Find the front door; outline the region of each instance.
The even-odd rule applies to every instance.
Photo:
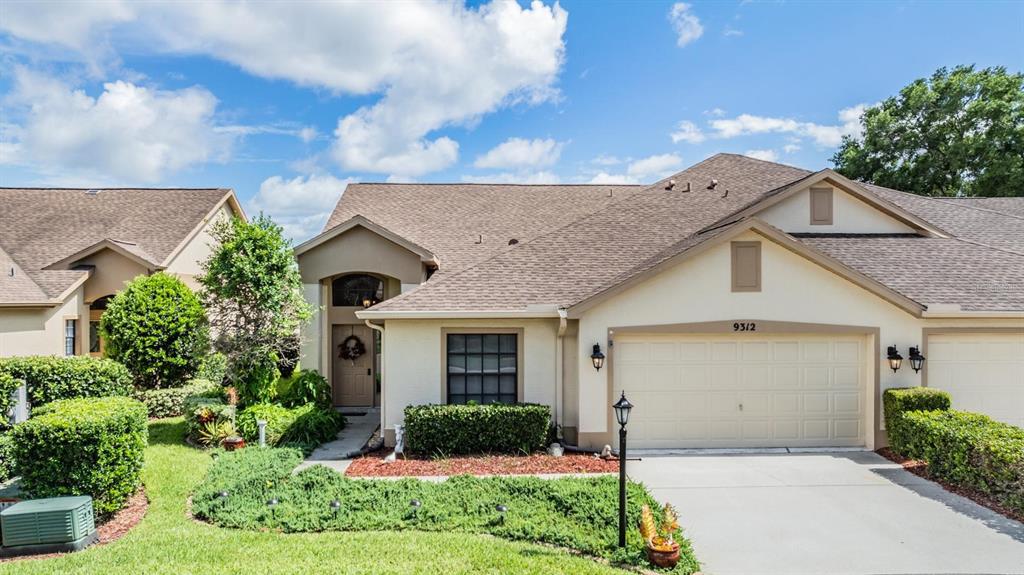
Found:
[[[364,325],[334,325],[332,331],[332,352],[333,356],[332,381],[334,404],[340,406],[354,406],[365,407],[373,405],[374,391],[373,360],[374,356],[372,330]]]

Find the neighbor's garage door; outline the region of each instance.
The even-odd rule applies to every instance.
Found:
[[[837,446],[864,446],[866,396],[865,340],[860,336],[788,335],[702,336],[618,335],[614,342],[614,376],[615,398],[623,389],[634,406],[628,427],[630,446],[644,448]]]
[[[954,408],[969,411],[984,413],[996,419],[1024,428],[1024,333],[983,334],[979,333],[929,335],[926,356],[928,386],[948,391],[952,396]]]

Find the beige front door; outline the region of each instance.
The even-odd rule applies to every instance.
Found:
[[[334,404],[340,406],[356,406],[365,407],[373,405],[374,390],[373,360],[374,356],[372,330],[364,325],[334,325],[332,332],[332,352],[333,356],[332,381]],[[357,341],[361,343],[362,353],[352,360],[343,357],[346,350],[352,352],[357,346]]]

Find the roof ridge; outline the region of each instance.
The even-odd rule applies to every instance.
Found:
[[[712,156],[730,156],[743,158],[747,160],[753,160],[758,162],[781,166],[793,169],[802,170],[811,173],[816,173],[815,171],[804,168],[801,167],[774,161],[766,160],[747,155],[729,152],[720,152]]]
[[[964,209],[972,209],[978,211],[986,212],[1017,219],[1024,220],[1024,217],[987,208],[971,205],[962,205],[954,201],[950,201],[952,198],[921,196],[948,205],[956,206],[956,207]]]
[[[36,187],[0,186],[0,191],[8,190],[31,191],[66,191],[83,192],[94,190],[101,192],[108,191],[217,191],[222,192],[233,191],[233,188],[227,187],[73,187]]]
[[[484,182],[381,182],[369,181],[367,182],[353,182],[346,184],[346,187],[351,186],[367,185],[386,186],[404,187],[419,186],[483,186],[506,187],[591,187],[595,188],[610,187],[619,187],[642,188],[649,187],[651,184],[627,184],[605,183],[600,184],[584,183],[543,184]]]

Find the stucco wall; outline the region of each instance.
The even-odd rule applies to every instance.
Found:
[[[365,228],[357,226],[298,256],[299,265],[304,283],[312,283],[338,274],[357,271],[375,273],[398,279],[403,284],[416,284],[422,282],[423,266],[419,256]]]
[[[88,337],[88,310],[83,297],[83,289],[79,288],[60,306],[49,308],[0,309],[0,357],[35,355],[64,355],[64,320],[74,317],[78,317],[78,345],[77,354],[83,353]]]
[[[1024,325],[1023,321],[975,320],[926,320],[918,319],[890,303],[751,231],[736,239],[762,241],[762,291],[733,293],[730,288],[730,245],[725,242],[587,310],[580,319],[579,356],[579,432],[584,433],[607,433],[609,408],[607,390],[608,368],[597,372],[589,364],[590,347],[599,342],[607,350],[608,330],[617,327],[719,321],[753,320],[878,327],[880,331],[879,345],[883,354],[878,366],[881,388],[920,385],[921,377],[906,367],[894,375],[884,363],[884,346],[897,345],[905,357],[908,346],[922,344],[922,327],[944,325],[1005,326]],[[868,395],[870,402],[874,392],[873,388]]]
[[[90,277],[84,284],[84,296],[86,302],[91,302],[102,297],[115,294],[124,288],[125,283],[140,275],[149,274],[150,270],[134,261],[118,253],[108,249],[104,249],[76,263],[96,266]]]
[[[442,328],[523,328],[523,355],[520,359],[524,401],[555,406],[557,320],[388,320],[385,325],[383,367],[384,386],[382,419],[386,430],[393,430],[396,423],[401,423],[405,406],[412,404],[437,403],[442,401],[443,377]]]
[[[810,196],[809,189],[802,190],[761,212],[758,217],[781,230],[792,233],[914,233],[914,230],[901,222],[881,212],[853,196],[837,188],[833,188],[833,225],[810,225]]]
[[[208,258],[217,242],[211,234],[213,226],[218,222],[231,217],[232,211],[225,203],[207,222],[203,227],[182,249],[167,265],[166,272],[176,275],[193,290],[199,289],[199,285],[194,278],[202,273],[200,263]]]

